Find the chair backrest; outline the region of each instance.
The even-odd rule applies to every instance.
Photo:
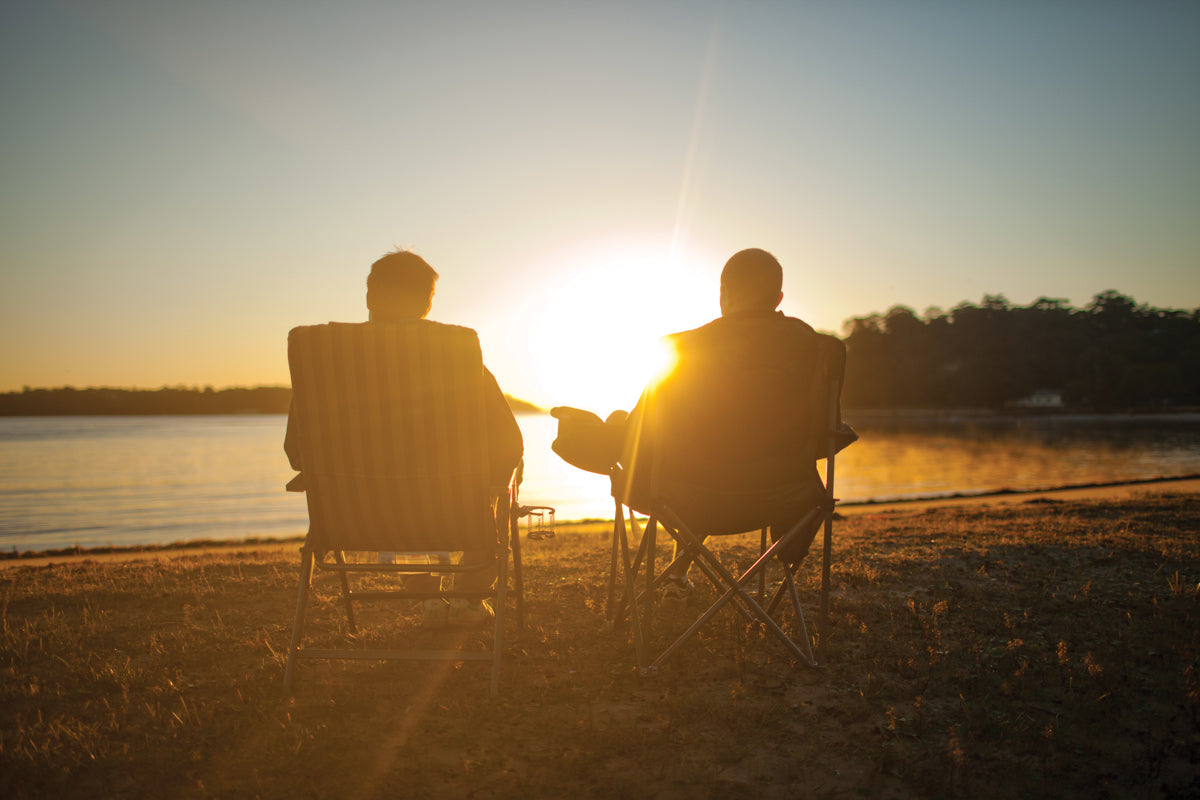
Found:
[[[292,419],[298,430],[310,519],[309,542],[317,547],[356,550],[478,550],[498,547],[489,475],[482,356],[474,330],[422,320],[395,323],[335,323],[294,328],[289,335],[288,349],[293,391]]]
[[[673,337],[677,355],[677,368],[643,396],[644,417],[639,456],[635,458],[634,499],[643,494],[668,503],[683,518],[709,534],[734,533],[760,527],[781,507],[811,503],[816,460],[826,456],[831,407],[836,409],[844,368],[844,345],[837,339],[794,326],[789,330],[783,318],[771,318],[734,320],[723,326],[711,325]]]

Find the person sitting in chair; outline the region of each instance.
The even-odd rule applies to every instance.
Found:
[[[824,429],[812,396],[823,341],[842,347],[834,338],[817,334],[810,325],[777,310],[782,298],[782,267],[773,255],[762,249],[745,249],[731,256],[720,273],[720,316],[705,326],[666,337],[676,359],[669,374],[648,386],[631,413],[615,412],[606,420],[574,408],[551,409],[561,424],[553,450],[574,466],[613,476],[613,494],[635,510],[653,485],[658,498],[667,498],[682,518],[704,519],[707,533],[736,533],[766,525],[777,539],[824,499],[824,489],[816,468]],[[664,598],[681,599],[687,597],[689,560],[677,559],[663,587]],[[796,564],[805,556],[818,527],[815,523],[781,559]],[[752,496],[765,511],[760,524],[748,525],[741,501]]]
[[[430,312],[438,274],[422,257],[408,251],[393,251],[372,264],[367,280],[366,301],[370,323],[388,323],[425,319]],[[494,485],[507,485],[523,456],[523,442],[520,429],[493,375],[484,368],[485,409],[490,461],[490,475]],[[293,408],[288,419],[284,448],[291,466],[301,474],[289,484],[289,489],[302,490],[304,486],[303,459],[299,444],[299,428]],[[496,573],[494,569],[459,573],[455,588],[464,591],[488,590],[495,581]],[[488,607],[482,601],[471,604],[457,599],[448,612],[453,619],[464,622],[481,621],[490,616]],[[426,602],[425,615],[427,621],[435,621],[445,610],[443,600]],[[465,552],[461,564],[482,563],[490,558],[490,554]],[[435,582],[432,588],[436,589],[436,576],[428,576]]]

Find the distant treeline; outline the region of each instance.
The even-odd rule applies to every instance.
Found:
[[[287,413],[292,395],[291,387],[265,386],[250,388],[229,388],[217,390],[211,388],[166,387],[155,390],[108,388],[77,389],[72,387],[41,389],[26,388],[22,391],[0,394],[0,416],[116,415],[191,414]],[[506,396],[515,413],[541,411],[532,404]]]
[[[1161,310],[1138,304],[1131,298],[1111,290],[1097,295],[1087,307],[1077,310],[1061,299],[1041,298],[1028,307],[1013,306],[1001,295],[986,295],[980,305],[962,303],[948,313],[933,307],[920,316],[906,306],[895,306],[886,313],[848,319],[843,328],[849,354],[842,406],[855,409],[956,408],[1008,408],[1039,392],[1068,409],[1104,411],[1200,406],[1200,310]],[[0,395],[0,415],[287,413],[292,389],[278,386],[228,389],[169,387],[153,390],[106,388],[25,389]],[[540,411],[535,405],[506,396],[515,413]]]
[[[948,313],[934,307],[919,317],[909,307],[895,306],[886,313],[847,320],[844,328],[849,356],[842,404],[848,408],[1001,408],[1013,406],[1037,392],[1072,409],[1111,411],[1200,405],[1200,310],[1161,310],[1138,304],[1131,298],[1110,290],[1097,295],[1083,310],[1070,307],[1064,299],[1041,298],[1028,307],[1013,306],[1001,295],[985,296],[981,305],[961,304]]]
[[[78,389],[71,387],[39,389],[26,388],[22,391],[0,395],[0,415],[110,415],[287,413],[292,393],[290,387],[271,386],[267,387],[214,389],[209,388],[165,387],[155,390],[111,388],[92,388]]]

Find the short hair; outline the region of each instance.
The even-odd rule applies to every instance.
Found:
[[[724,265],[720,278],[722,291],[730,297],[738,300],[740,304],[756,307],[761,305],[773,310],[778,304],[782,290],[783,274],[781,265],[770,252],[756,248],[742,250],[734,254]]]
[[[400,297],[425,300],[432,298],[438,274],[424,259],[412,252],[401,250],[397,250],[387,254],[372,264],[367,280],[367,306],[372,308],[378,305],[377,301],[388,302]]]

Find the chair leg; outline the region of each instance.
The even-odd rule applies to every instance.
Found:
[[[818,622],[817,654],[816,659],[818,665],[824,665],[826,656],[826,646],[829,632],[831,563],[833,515],[829,511],[825,520],[820,593],[820,618]]]
[[[614,530],[618,531],[619,541],[628,541],[628,536],[631,532],[639,543],[632,560],[632,575],[639,575],[653,537],[639,533],[635,515],[631,510],[627,527],[623,516],[619,524],[615,523]],[[636,585],[623,581],[614,605],[607,618],[610,630],[618,631],[624,620],[626,611],[631,608],[636,608],[638,602],[646,595],[637,591]],[[647,528],[648,532],[655,522],[652,518]],[[648,582],[648,586],[654,585]]]
[[[612,627],[616,628],[616,587],[619,564],[620,540],[625,537],[624,522],[624,508],[619,500],[614,499],[614,524],[611,548],[608,593],[606,607],[607,620]]]
[[[792,608],[795,615],[806,660],[811,666],[818,666],[819,661],[813,656],[811,639],[797,590],[793,574],[788,570],[784,581],[791,603]]]
[[[290,693],[293,685],[296,655],[300,643],[306,610],[309,589],[311,585],[314,563],[314,553],[306,543],[301,551],[301,563],[297,606],[292,635],[289,645],[284,678],[284,693]]]
[[[519,529],[519,513],[514,502],[510,516],[510,541],[513,563],[513,586],[516,596],[517,629],[522,632],[525,626],[524,609],[523,575]]]
[[[653,621],[656,598],[655,590],[656,576],[656,551],[657,519],[651,518],[641,539],[645,544],[645,591],[643,596],[645,609],[645,615],[642,629],[648,638],[653,629]],[[633,518],[633,511],[631,510],[631,525],[635,526]]]
[[[774,616],[779,607],[782,600],[786,595],[789,599],[800,633],[800,637],[807,662],[814,667],[819,664],[812,652],[811,637],[808,630],[806,620],[795,583],[795,569],[782,564],[783,578],[770,600],[764,607],[768,615]],[[764,569],[759,576],[766,574]]]
[[[617,631],[623,623],[627,609],[631,607],[631,599],[636,592],[632,592],[628,582],[621,581],[619,595],[617,589],[617,570],[623,570],[620,559],[622,547],[627,547],[629,533],[631,529],[634,536],[638,535],[636,520],[631,511],[627,528],[624,513],[624,507],[618,504],[614,520],[613,539],[614,557],[609,574],[610,597],[606,612],[606,621],[610,630]],[[639,541],[639,546],[632,562],[632,572],[638,574],[645,552],[646,540],[643,536]]]
[[[811,663],[811,658],[806,658],[804,652],[782,629],[774,619],[773,620],[740,583],[749,573],[741,579],[735,579],[729,574],[729,588],[715,603],[665,650],[645,671],[655,671],[664,663],[726,604],[736,598],[746,605],[748,616],[766,626],[794,656]]]
[[[495,611],[492,667],[490,689],[490,696],[494,699],[498,693],[501,664],[504,642],[504,618],[506,610],[508,575],[508,554],[504,552],[497,553],[498,561],[497,565],[498,569],[496,589],[496,606]],[[520,617],[521,600],[518,589],[518,617]]]
[[[620,543],[622,562],[624,568],[625,584],[628,589],[629,611],[635,647],[635,651],[639,670],[646,672],[646,642],[641,622],[641,616],[637,606],[636,577],[629,551],[628,539],[624,534],[623,514],[622,513],[621,536]]]
[[[348,621],[348,626],[351,633],[358,633],[353,606],[352,596],[348,578],[346,572],[339,572],[338,575],[340,581],[344,603]],[[335,550],[335,561],[340,565],[344,565],[346,562],[343,550]]]
[[[825,663],[829,624],[829,598],[833,527],[833,508],[836,504],[835,489],[836,459],[836,437],[834,433],[840,426],[839,397],[835,394],[830,396],[827,414],[827,434],[825,489],[831,507],[825,512],[820,597],[820,618],[818,622],[817,660],[819,666]]]
[[[779,605],[787,590],[788,573],[785,567],[784,571],[785,573],[784,578],[776,589],[769,602],[764,607],[768,613],[774,615]]]
[[[758,571],[765,569],[778,552],[802,526],[798,525],[769,547],[750,568],[736,579],[676,516],[670,515],[668,522],[688,549],[695,552],[699,559],[696,563],[703,568],[706,575],[712,580],[714,576],[720,579],[717,585],[728,587],[719,599],[684,633],[675,640],[645,671],[653,671],[663,664],[723,606],[734,599],[738,601],[735,606],[748,616],[766,626],[794,656],[811,664],[813,660],[782,629],[745,588]]]
[[[766,569],[759,573],[758,595],[758,599],[760,603],[764,600],[766,587]],[[760,556],[767,548],[768,527],[763,527],[760,531]]]

